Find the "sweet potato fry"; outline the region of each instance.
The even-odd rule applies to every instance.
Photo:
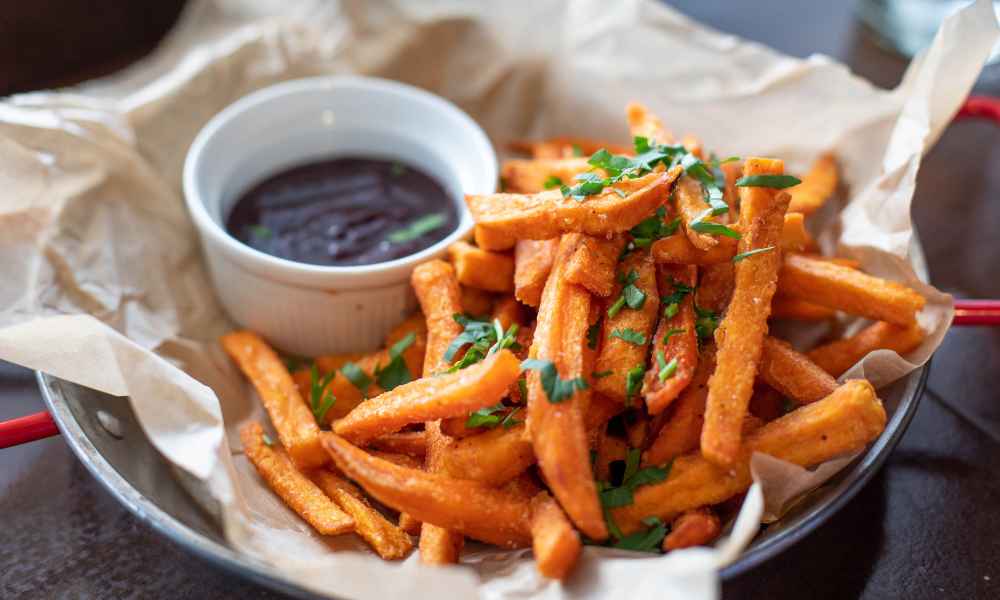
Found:
[[[880,320],[904,326],[915,324],[917,312],[923,308],[925,300],[919,293],[899,283],[872,276],[831,262],[797,254],[784,255],[779,281],[779,289],[783,295],[804,299],[812,303],[874,320]]]
[[[545,240],[519,240],[516,245],[514,254],[515,266],[514,279],[515,295],[522,303],[536,308],[540,302],[542,291],[548,278],[559,242],[558,238]]]
[[[924,331],[916,324],[906,327],[880,321],[872,324],[850,337],[834,341],[808,351],[807,356],[830,375],[838,377],[872,351],[880,349],[892,350],[901,355],[908,353],[920,345],[924,337]]]
[[[723,163],[719,166],[725,176],[724,199],[729,207],[729,211],[718,217],[718,221],[725,223],[733,222],[737,220],[738,216],[739,194],[738,189],[735,184],[738,179],[742,176],[743,165],[742,161],[737,160]]]
[[[283,449],[277,446],[273,447],[265,441],[263,428],[258,422],[249,422],[241,428],[240,435],[244,453],[271,490],[281,498],[283,502],[322,535],[336,535],[352,531],[355,525],[353,518],[345,513],[304,475],[298,471]]]
[[[835,317],[836,311],[827,307],[817,305],[802,299],[790,297],[777,293],[772,301],[771,317],[777,319],[808,321],[823,321]]]
[[[836,389],[837,383],[829,374],[804,355],[796,351],[785,341],[768,336],[764,338],[758,376],[773,388],[798,404],[806,404],[823,399]]]
[[[696,452],[675,459],[667,479],[660,483],[640,487],[635,493],[633,504],[611,510],[611,516],[625,535],[643,528],[643,519],[653,515],[668,522],[687,510],[721,502],[747,489],[751,482],[749,463],[753,451],[760,452],[803,466],[812,466],[838,456],[859,450],[878,436],[885,427],[886,414],[871,385],[863,380],[853,380],[845,383],[825,399],[799,408],[780,418],[765,425],[747,437],[737,454],[737,460],[727,467],[721,467]]]
[[[805,229],[804,215],[801,213],[790,212],[785,214],[780,244],[782,249],[786,251],[791,251],[802,252],[808,249],[815,247],[816,243],[809,232]]]
[[[740,449],[741,425],[746,415],[760,357],[762,341],[766,333],[771,301],[775,291],[781,254],[776,250],[751,255],[734,266],[734,291],[727,310],[715,334],[718,347],[716,370],[710,381],[700,448],[704,456],[717,464],[724,466],[733,464]],[[788,202],[788,195],[772,188],[746,187],[741,189],[741,205],[740,218],[742,233],[738,248],[741,253],[777,246]],[[747,158],[743,171],[746,176],[783,173],[783,163],[777,159]]]
[[[354,520],[356,533],[384,559],[393,560],[405,557],[413,549],[413,544],[409,536],[370,505],[358,489],[345,479],[325,469],[319,469],[310,473],[310,478],[326,495],[337,503]]]
[[[721,313],[727,307],[732,296],[734,284],[734,265],[730,262],[716,264],[699,267],[699,273],[698,286],[695,293],[696,305],[704,309],[710,310],[716,313]]]
[[[705,195],[700,182],[688,175],[683,175],[677,182],[674,193],[677,209],[685,235],[694,247],[702,251],[708,251],[719,244],[719,237],[695,231],[691,226],[710,208],[705,199]]]
[[[532,545],[537,569],[543,576],[554,579],[565,579],[576,563],[582,548],[581,540],[558,504],[547,492],[541,492],[531,502],[531,525]]]
[[[703,266],[730,262],[736,254],[738,244],[736,240],[728,237],[716,237],[717,245],[707,250],[702,250],[697,247],[684,235],[675,234],[655,241],[650,248],[655,262],[673,264],[691,264]],[[784,220],[779,244],[783,250],[798,251],[811,246],[815,243],[804,228],[801,214],[786,214]],[[741,231],[739,224],[729,227],[737,232]]]
[[[504,548],[524,547],[531,543],[530,522],[530,501],[517,494],[495,489],[475,481],[450,478],[442,475],[399,466],[371,456],[337,435],[326,433],[322,435],[323,445],[341,471],[359,484],[372,496],[384,504],[400,511],[404,511],[425,524],[434,524],[444,529]]]
[[[674,140],[673,134],[667,130],[661,120],[645,106],[636,102],[630,102],[626,107],[626,115],[630,132],[633,137],[643,137],[661,144],[671,144]]]
[[[791,196],[789,211],[801,213],[808,215],[818,210],[835,191],[838,183],[838,175],[836,162],[832,154],[823,154],[812,165],[809,172],[802,179],[802,183],[787,190]]]
[[[492,318],[499,321],[502,327],[506,330],[513,324],[517,324],[522,327],[527,320],[523,306],[512,296],[509,295],[498,298],[494,305],[492,313]]]
[[[513,248],[517,240],[513,237],[496,231],[475,227],[474,230],[474,239],[476,246],[483,250],[487,251],[500,252],[507,251]]]
[[[418,458],[424,458],[426,450],[426,431],[406,431],[393,433],[377,437],[370,441],[369,445],[373,448],[381,451],[404,454]]]
[[[422,523],[417,519],[404,512],[399,512],[398,527],[403,531],[410,535],[421,535],[422,531]],[[457,562],[458,556],[460,554],[461,546],[453,552],[454,556],[451,560],[440,561],[432,564],[445,564]],[[460,535],[454,534],[460,540],[464,541]],[[424,562],[429,562],[425,560]]]
[[[583,419],[588,401],[587,390],[579,390],[557,403],[551,402],[542,386],[541,375],[536,369],[528,373],[528,428],[539,465],[553,493],[577,527],[593,540],[607,538],[607,531],[591,471],[587,439]],[[586,334],[589,325],[590,295],[581,287],[568,282],[564,276],[565,266],[573,249],[572,240],[563,238],[552,271],[544,290],[538,314],[530,355],[533,359],[552,361],[561,381],[587,376],[590,372],[585,359]]]
[[[535,463],[535,459],[530,438],[526,434],[524,425],[518,425],[509,429],[499,427],[461,439],[450,445],[447,452],[442,454],[439,472],[450,477],[477,481],[496,487],[516,477]]]
[[[692,292],[697,284],[697,266],[683,266],[659,265],[657,269],[660,297],[675,300],[666,306],[652,341],[652,359],[650,368],[646,372],[643,389],[647,410],[650,414],[657,414],[666,408],[690,383],[697,367],[698,355],[698,341],[695,326],[696,322]]]
[[[449,254],[453,263],[457,278],[462,285],[494,292],[509,292],[513,291],[514,260],[510,255],[486,251],[460,240],[452,244],[449,248]]]
[[[656,267],[647,250],[633,251],[621,264],[618,279],[613,293],[605,302],[605,310],[599,347],[594,369],[598,373],[612,372],[594,381],[594,391],[629,405],[641,391],[642,378],[644,374],[650,339],[657,321],[660,303],[656,275]],[[630,304],[636,297],[636,293],[642,295],[641,302]],[[633,385],[629,386],[629,372],[638,369],[632,376]]]
[[[626,154],[631,153],[631,148],[615,143],[587,138],[562,136],[538,141],[517,141],[510,144],[511,149],[530,154],[537,159],[565,158],[574,157],[588,157],[602,148],[616,154]]]
[[[405,384],[360,404],[346,416],[335,423],[334,432],[361,445],[378,436],[400,430],[408,424],[461,415],[495,404],[504,396],[509,386],[515,382],[520,373],[520,361],[508,350],[501,350],[478,363],[456,372],[435,377],[427,377]]]
[[[504,183],[503,190],[510,193],[533,194],[562,185],[574,185],[576,175],[589,171],[593,168],[586,157],[576,157],[574,158],[559,158],[524,160],[516,159],[504,161],[501,167],[501,179]]]
[[[707,545],[717,538],[721,531],[721,524],[719,518],[707,508],[703,508],[686,511],[673,521],[670,532],[664,539],[662,545],[663,550],[667,551],[691,547]]]
[[[479,288],[462,285],[460,286],[461,308],[460,312],[471,315],[479,316],[488,315],[492,310],[494,302],[494,295],[484,290]]]
[[[649,215],[653,210],[665,201],[673,182],[682,170],[678,166],[666,172],[655,172],[633,180],[627,179],[597,195],[588,197],[583,201],[564,197],[559,190],[551,190],[532,195],[498,194],[480,196],[466,195],[466,202],[477,224],[483,227],[504,232],[522,239],[549,239],[568,232],[577,232],[597,236],[606,236],[627,231]]]
[[[626,242],[625,237],[621,235],[617,235],[610,238],[601,238],[580,234],[574,234],[577,241],[576,247],[567,265],[565,278],[569,281],[582,286],[594,294],[603,297],[609,296],[613,291],[615,282],[614,277],[618,261]]]
[[[221,345],[255,387],[283,446],[297,466],[304,468],[320,466],[329,460],[323,455],[318,436],[320,430],[313,414],[281,360],[261,337],[251,331],[234,331],[219,338]]]
[[[673,412],[660,429],[650,447],[644,452],[642,462],[644,466],[665,464],[672,459],[692,451],[698,447],[703,423],[708,381],[715,368],[715,349],[713,344],[706,344],[701,353],[696,370],[691,382],[674,403]]]

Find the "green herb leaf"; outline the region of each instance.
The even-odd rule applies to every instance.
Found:
[[[389,391],[412,380],[412,375],[402,355],[414,342],[416,338],[415,333],[411,332],[389,349],[390,362],[384,367],[376,366],[375,371],[375,378],[382,390]]]
[[[615,317],[625,305],[626,301],[624,295],[621,295],[612,305],[607,311],[607,316],[611,318]]]
[[[511,325],[505,333],[498,320],[488,321],[479,320],[460,314],[454,314],[453,319],[464,327],[463,332],[456,336],[447,349],[444,356],[445,360],[452,361],[460,349],[471,344],[461,359],[450,368],[449,373],[465,368],[482,360],[487,356],[504,348],[519,349],[516,338],[519,327],[516,323]]]
[[[274,445],[274,441],[267,433],[263,433],[262,436],[262,440],[265,445],[269,447],[273,447]]]
[[[493,406],[485,407],[471,413],[467,419],[466,423],[466,427],[473,428],[485,426],[488,427],[494,427],[500,424],[502,418],[495,413],[503,411],[506,407],[500,402]]]
[[[587,334],[587,344],[589,349],[596,349],[598,344],[601,327],[603,318],[599,318],[595,323],[588,327]]]
[[[625,406],[631,406],[633,396],[638,393],[641,388],[644,374],[644,365],[637,365],[628,371],[626,375],[626,395]]]
[[[695,288],[678,281],[671,279],[671,284],[674,291],[669,295],[661,298],[661,304],[679,304],[683,299],[687,295],[694,292]]]
[[[671,328],[665,333],[663,340],[663,344],[667,344],[671,337],[678,334],[684,333],[686,330],[683,328]]]
[[[642,333],[630,328],[623,329],[616,329],[611,333],[610,337],[615,337],[632,344],[637,345],[642,345],[646,343],[646,336]]]
[[[629,232],[633,239],[635,246],[644,248],[649,246],[655,240],[672,235],[676,232],[680,224],[680,219],[676,218],[669,223],[665,223],[663,219],[666,213],[665,208],[661,206],[656,211],[655,215],[647,218],[631,229]]]
[[[669,303],[664,309],[663,314],[664,318],[670,319],[677,315],[679,311],[679,305],[676,303]]]
[[[621,507],[631,505],[634,501],[633,491],[629,488],[624,486],[610,488],[605,490],[600,493],[600,500],[603,507],[608,509]]]
[[[648,520],[644,520],[644,523],[650,526],[649,530],[636,532],[627,536],[620,538],[611,545],[616,548],[635,551],[656,553],[659,552],[662,541],[666,534],[667,530],[666,525],[656,517]]]
[[[658,375],[658,379],[661,383],[665,382],[675,374],[678,367],[678,360],[675,356],[668,363],[665,359],[663,351],[657,351],[656,356],[659,368]]]
[[[527,359],[521,362],[521,368],[525,370],[534,370],[539,372],[542,386],[550,403],[556,404],[565,401],[578,391],[586,390],[589,385],[580,377],[565,380],[559,377],[555,364],[551,361],[538,359]]]
[[[594,372],[592,374],[592,378],[596,379],[600,379],[609,376],[613,374],[613,370],[604,370],[606,371]]]
[[[626,466],[623,475],[623,482],[630,482],[638,471],[641,457],[641,449],[637,448],[628,448],[626,456]]]
[[[519,392],[520,392],[521,402],[527,402],[528,392],[527,386],[527,382],[525,377],[520,377],[517,381]]]
[[[801,180],[793,176],[787,175],[752,175],[738,179],[735,184],[738,187],[762,187],[778,189],[782,189],[794,186],[800,184]]]
[[[696,332],[699,338],[703,340],[712,338],[720,320],[720,316],[710,310],[701,308],[696,305],[694,308],[697,316],[695,327]]]
[[[732,262],[735,263],[739,262],[749,257],[766,252],[774,250],[776,248],[773,246],[766,247],[760,248],[737,254],[732,258]]]
[[[347,362],[341,367],[340,371],[348,380],[355,387],[360,391],[363,397],[367,397],[367,391],[373,380],[367,373],[356,364],[351,362]]]
[[[722,235],[736,239],[740,239],[740,233],[724,225],[715,222],[703,220],[712,216],[712,209],[707,209],[693,220],[690,224],[690,228],[697,232],[712,235]]]
[[[641,309],[644,304],[646,297],[646,293],[633,284],[628,284],[623,288],[622,295],[625,299],[626,305],[630,308],[636,310]]]
[[[321,377],[319,374],[318,368],[315,363],[311,366],[310,373],[310,407],[316,421],[321,425],[325,423],[325,416],[336,401],[336,397],[327,388],[329,384],[336,375],[335,371],[328,373]]]
[[[558,188],[564,185],[562,179],[554,175],[550,175],[544,180],[543,185],[544,189],[548,190],[549,189]]]
[[[581,146],[577,144],[573,143],[571,147],[573,156],[578,157],[584,156],[583,155],[583,151]]]
[[[413,221],[403,228],[395,231],[391,233],[387,236],[387,240],[392,243],[402,243],[412,241],[422,236],[443,226],[447,221],[447,216],[444,212],[439,212],[423,216]]]
[[[260,224],[250,225],[249,228],[252,237],[258,241],[265,241],[270,239],[273,234],[272,230],[267,226]]]
[[[516,407],[508,413],[501,422],[501,424],[505,430],[513,427],[524,422],[523,420],[517,420],[513,418],[521,409],[520,407]]]

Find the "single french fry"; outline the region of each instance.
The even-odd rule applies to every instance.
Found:
[[[719,244],[719,237],[695,231],[691,224],[704,215],[710,208],[705,199],[705,195],[700,182],[692,177],[684,174],[676,183],[674,195],[678,213],[684,233],[693,246],[702,251],[708,251]]]
[[[319,442],[319,427],[312,412],[280,358],[260,336],[250,331],[235,331],[221,337],[219,342],[256,389],[283,446],[297,466],[304,468],[320,466],[327,462]]]
[[[807,404],[825,398],[837,388],[836,380],[806,356],[796,351],[785,341],[768,336],[764,338],[758,374],[767,384],[798,404]]]
[[[650,248],[655,262],[673,264],[690,264],[704,266],[731,262],[737,251],[738,241],[728,237],[716,237],[717,244],[706,251],[695,246],[686,235],[675,234],[655,241]],[[786,251],[799,251],[803,248],[811,248],[815,243],[804,228],[801,214],[785,214],[779,246]],[[741,226],[737,224],[729,227],[737,232],[741,232]]]
[[[691,382],[674,403],[673,412],[660,429],[650,447],[644,452],[642,462],[644,466],[665,464],[674,458],[690,452],[698,447],[703,424],[708,381],[715,368],[715,349],[713,344],[706,344],[701,353],[696,370]]]
[[[832,262],[798,254],[786,254],[783,259],[778,285],[782,295],[799,298],[815,304],[874,320],[880,320],[904,326],[915,324],[917,312],[923,308],[925,300],[919,293],[899,283],[872,276]]]
[[[530,154],[537,159],[547,159],[577,157],[588,157],[603,148],[614,154],[631,154],[631,148],[615,143],[587,138],[561,136],[539,141],[516,141],[510,144],[512,150]]]
[[[542,291],[548,278],[559,242],[558,238],[544,240],[519,240],[515,247],[515,266],[514,279],[515,295],[522,303],[536,308],[540,302]]]
[[[461,312],[469,315],[480,316],[488,315],[492,310],[494,302],[494,295],[491,293],[479,288],[462,285],[460,286],[461,306]]]
[[[411,535],[420,535],[421,533],[422,523],[405,512],[399,512],[398,527],[403,531]],[[457,562],[458,555],[460,552],[460,548],[454,552],[455,558],[440,564],[444,564]],[[460,535],[458,539],[462,539]]]
[[[627,404],[636,399],[627,397],[627,381],[629,371],[638,367],[644,374],[650,339],[657,321],[660,306],[655,266],[647,250],[638,250],[631,253],[622,262],[614,292],[606,301],[598,354],[593,371],[600,373],[612,372],[594,381],[594,391]],[[628,277],[631,272],[638,276],[633,284],[645,295],[642,305],[635,309],[624,306],[613,316],[609,316],[607,311],[619,301],[624,287],[621,279]],[[641,336],[642,343],[635,343],[618,336],[627,335],[629,330]],[[637,397],[641,391],[641,379],[634,392]]]
[[[535,459],[530,438],[526,434],[524,425],[518,425],[509,429],[499,427],[461,439],[450,445],[447,452],[442,454],[439,472],[453,478],[469,479],[494,486],[499,486],[519,475],[535,463]]]
[[[684,512],[672,522],[670,533],[664,539],[662,545],[663,550],[667,551],[691,547],[707,545],[716,539],[721,532],[721,524],[719,518],[707,508],[701,508]]]
[[[836,315],[836,311],[830,308],[814,304],[806,300],[790,297],[777,293],[772,301],[771,317],[777,319],[808,321],[822,321],[830,319]]]
[[[566,277],[568,281],[582,286],[594,294],[603,297],[610,296],[614,289],[614,277],[618,261],[626,242],[625,236],[617,235],[610,238],[600,238],[576,233],[577,245],[566,267]]]
[[[868,326],[852,336],[831,342],[813,349],[806,354],[810,359],[832,376],[838,377],[871,352],[880,349],[888,349],[902,355],[914,350],[924,339],[924,331],[916,324],[906,327],[879,321]]]
[[[429,524],[504,548],[524,547],[531,543],[530,524],[530,501],[519,495],[496,489],[475,481],[451,478],[438,474],[399,466],[371,456],[335,434],[325,433],[321,436],[323,445],[341,471],[364,488],[366,492],[384,504],[400,511],[404,511],[424,523],[424,527]]]
[[[508,350],[501,350],[478,363],[456,372],[435,377],[427,377],[405,384],[364,402],[334,424],[334,431],[339,435],[362,445],[379,436],[399,430],[409,424],[462,415],[497,403],[505,394],[509,386],[515,382],[520,373],[520,361]]]
[[[372,448],[383,451],[393,453],[404,454],[418,458],[424,458],[426,450],[426,431],[405,431],[401,432],[392,433],[377,437],[370,441],[369,444]]]
[[[726,313],[715,333],[717,344],[716,369],[710,380],[700,448],[705,457],[722,466],[734,464],[740,449],[741,426],[749,405],[761,352],[762,341],[766,333],[771,301],[775,291],[781,253],[776,249],[749,256],[734,266],[734,291]],[[789,196],[773,188],[741,187],[741,208],[740,215],[742,234],[738,249],[741,254],[778,245]],[[783,164],[779,159],[747,158],[744,168],[744,175],[783,174]]]
[[[488,251],[500,252],[507,251],[513,248],[517,240],[513,237],[496,231],[475,227],[474,230],[474,239],[476,246],[483,250]]]
[[[583,419],[589,399],[588,390],[579,391],[558,404],[550,402],[542,386],[539,371],[529,371],[528,376],[528,428],[537,460],[551,490],[576,526],[592,539],[601,540],[608,535],[591,470],[588,445]],[[553,268],[543,293],[530,354],[533,359],[552,361],[561,379],[586,378],[591,371],[585,357],[586,336],[589,322],[591,300],[588,291],[565,280],[565,266],[573,249],[572,239],[564,238],[560,245]]]
[[[666,200],[673,182],[681,172],[682,168],[678,166],[666,172],[656,172],[634,179],[626,179],[583,201],[564,197],[559,190],[550,190],[531,195],[514,194],[466,195],[466,203],[477,224],[485,228],[501,231],[521,239],[550,239],[569,232],[577,232],[597,236],[605,236],[629,230],[645,218]]]
[[[355,525],[353,518],[345,513],[331,500],[308,478],[299,471],[282,448],[265,443],[263,427],[258,422],[249,422],[240,429],[240,436],[245,456],[254,466],[260,476],[271,490],[290,508],[322,535],[336,535],[352,531]]]
[[[575,185],[575,176],[593,169],[586,157],[576,157],[574,158],[554,158],[529,160],[515,159],[504,161],[501,167],[501,179],[503,183],[503,190],[510,193],[533,194],[562,185]]]
[[[463,241],[458,241],[449,246],[449,254],[452,260],[458,280],[462,285],[494,292],[509,292],[513,291],[514,260],[510,255],[485,251]]]
[[[537,569],[543,576],[554,579],[565,579],[576,563],[582,548],[582,544],[579,536],[558,504],[547,492],[542,492],[531,500],[531,524],[532,545]]]
[[[722,313],[728,305],[732,295],[734,284],[734,265],[730,262],[716,264],[699,267],[699,273],[698,286],[695,293],[696,305],[704,309],[710,310],[716,313]]]
[[[676,308],[664,307],[665,313],[660,320],[652,341],[652,360],[645,376],[643,389],[647,410],[650,414],[656,414],[668,407],[690,383],[696,370],[698,359],[698,341],[695,326],[696,321],[693,294],[688,293],[676,304]],[[659,295],[667,298],[676,291],[675,282],[694,289],[697,284],[697,266],[686,266],[658,265]],[[672,316],[666,314],[669,309]]]
[[[672,144],[674,140],[673,134],[667,130],[661,120],[645,106],[636,102],[630,102],[626,107],[626,114],[631,136],[636,137],[644,137],[653,142],[664,144]]]
[[[789,211],[801,213],[808,215],[820,208],[835,191],[838,183],[838,173],[835,158],[830,154],[823,154],[812,165],[809,172],[804,176],[801,184],[787,189],[791,196]]]
[[[337,503],[354,520],[356,533],[384,559],[392,560],[404,558],[413,548],[412,540],[404,531],[389,521],[379,512],[371,506],[355,486],[341,477],[325,469],[319,469],[310,473],[310,478],[326,495]]]
[[[817,246],[815,241],[805,227],[804,215],[802,213],[790,212],[785,214],[780,244],[781,248],[786,251],[802,252]]]
[[[761,452],[804,467],[813,466],[835,457],[860,450],[877,437],[885,428],[886,414],[871,385],[865,380],[851,380],[841,385],[833,394],[822,400],[799,408],[776,420],[764,425],[747,437],[737,454],[737,459],[726,467],[719,466],[697,452],[674,459],[668,478],[662,482],[641,487],[636,490],[633,504],[610,510],[611,516],[625,535],[644,528],[643,519],[654,516],[668,522],[689,509],[720,503],[748,489],[752,481],[749,464],[752,452]]]

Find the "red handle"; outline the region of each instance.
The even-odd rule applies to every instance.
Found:
[[[953,321],[953,325],[963,326],[986,325],[1000,325],[1000,301],[996,300],[971,300],[966,299],[955,301],[955,316]]]
[[[0,448],[5,448],[53,436],[60,433],[49,413],[43,411],[15,419],[0,422]]]

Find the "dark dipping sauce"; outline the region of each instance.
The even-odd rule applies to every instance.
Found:
[[[231,235],[254,249],[291,261],[326,266],[350,266],[374,264],[407,256],[433,245],[456,229],[459,219],[455,203],[439,182],[417,169],[398,162],[368,158],[336,158],[297,166],[270,176],[247,191],[238,199],[228,217],[226,228]]]

